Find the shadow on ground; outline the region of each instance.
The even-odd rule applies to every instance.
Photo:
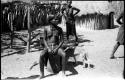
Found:
[[[75,67],[79,65],[83,65],[83,62],[77,61],[76,60],[76,56],[80,55],[78,54],[74,54],[74,52],[79,43],[89,42],[93,42],[91,40],[80,38],[84,35],[79,35],[78,38],[79,36],[78,43],[72,46],[75,48],[69,48],[66,52],[67,62],[66,67],[66,71],[70,71],[72,73],[65,76],[71,76],[79,74],[78,73],[74,68]],[[10,54],[2,56],[2,57],[9,56],[15,54],[25,54],[25,49],[23,48],[16,47],[13,49],[19,50],[20,50],[20,51]],[[41,76],[39,75],[30,75],[32,76],[22,78],[14,77],[9,77],[6,79],[14,79],[12,80],[17,79],[35,79]],[[57,74],[48,74],[50,75],[45,75],[45,79],[47,77],[49,77]],[[68,61],[69,57],[73,57],[74,61]],[[39,45],[38,46],[39,42],[36,41],[35,43],[38,43],[33,47],[38,47]],[[72,40],[69,42],[74,44],[74,42],[76,41]],[[33,50],[32,52],[34,52]]]

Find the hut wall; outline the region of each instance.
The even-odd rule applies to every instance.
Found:
[[[76,19],[76,27],[85,28],[86,29],[93,30],[97,30],[106,29],[110,27],[109,20],[109,15],[97,14],[86,14],[88,15],[77,16]]]

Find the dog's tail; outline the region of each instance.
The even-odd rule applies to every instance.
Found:
[[[88,53],[85,53],[84,56],[83,56],[86,61],[88,60]]]
[[[32,66],[31,66],[29,70],[32,70],[33,67],[39,64],[39,63],[35,61]]]

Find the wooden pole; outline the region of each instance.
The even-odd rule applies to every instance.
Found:
[[[27,26],[28,24],[28,34],[27,47],[27,51],[29,54],[30,50],[30,46],[31,36],[30,23],[30,7],[29,6],[27,7],[28,11],[28,17],[27,18],[28,22]]]
[[[9,13],[10,18],[10,22],[11,32],[11,43],[10,48],[13,48],[13,42],[14,34],[13,25],[13,21],[12,17],[13,19],[13,14],[11,13]]]
[[[111,30],[114,26],[114,13],[112,11],[109,16],[110,16],[110,28]]]

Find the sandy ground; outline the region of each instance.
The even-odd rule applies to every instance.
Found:
[[[82,61],[82,54],[83,54],[87,53],[89,57],[90,63],[91,64],[93,65],[93,68],[84,68],[82,64],[79,64],[75,66],[70,70],[66,70],[66,77],[63,77],[59,74],[61,73],[54,75],[49,75],[50,73],[46,71],[45,72],[46,77],[40,80],[48,80],[52,79],[57,80],[95,80],[101,80],[105,79],[110,80],[123,80],[124,61],[124,58],[110,59],[109,58],[111,54],[113,48],[116,42],[116,40],[118,29],[119,28],[94,31],[85,30],[81,28],[77,28],[77,31],[80,39],[83,39],[75,49],[74,55],[75,53],[77,61]],[[16,54],[8,56],[2,57],[1,60],[1,71],[2,71],[1,75],[1,79],[9,78],[13,80],[13,79],[16,80],[28,79],[33,80],[38,80],[38,78],[40,74],[39,69],[39,65],[35,66],[32,70],[29,70],[30,66],[32,65],[34,61],[38,61],[39,57],[39,55],[41,51],[35,51],[37,52],[33,52],[25,54]],[[124,55],[124,46],[120,46],[117,51],[115,55],[117,57],[123,57]],[[69,61],[73,61],[72,57],[69,57]],[[69,67],[71,66],[67,64]],[[4,54],[5,53],[1,54],[4,55]]]

